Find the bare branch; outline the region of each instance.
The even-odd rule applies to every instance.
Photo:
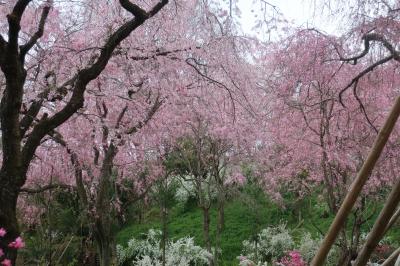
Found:
[[[235,121],[236,117],[236,108],[233,95],[230,89],[224,84],[223,83],[212,78],[203,73],[202,72],[196,65],[203,65],[194,58],[189,58],[185,60],[187,64],[193,68],[200,76],[214,84],[221,88],[225,89],[228,93],[231,101],[232,103],[234,116],[233,121]],[[195,64],[191,63],[192,60]]]
[[[357,80],[354,84],[353,89],[353,94],[357,101],[358,101],[360,108],[366,119],[368,123],[374,130],[377,134],[379,132],[377,128],[375,127],[367,114],[365,107],[358,95],[357,92],[357,88],[358,82]]]
[[[342,105],[345,106],[342,100],[343,93],[348,90],[351,86],[356,85],[357,83],[362,77],[371,72],[377,67],[393,59],[394,58],[393,55],[388,56],[376,62],[368,67],[362,71],[355,77],[351,80],[351,81],[345,88],[340,91],[339,96],[339,100]]]
[[[87,199],[86,192],[83,180],[82,169],[82,167],[78,160],[78,157],[76,153],[71,149],[68,146],[62,135],[58,132],[54,130],[48,134],[55,142],[59,144],[66,149],[67,152],[70,156],[70,160],[74,168],[75,175],[76,187],[78,194],[81,200],[83,205],[86,206],[88,202]]]
[[[115,127],[117,129],[119,128],[121,121],[123,118],[128,108],[127,104],[122,110],[118,117]]]
[[[135,125],[131,127],[124,132],[127,134],[132,134],[136,133],[139,129],[143,128],[151,119],[155,114],[159,108],[160,108],[163,103],[163,101],[159,99],[159,96],[158,96],[153,105],[147,114],[145,119],[144,120],[139,122]]]
[[[153,53],[152,55],[142,56],[135,56],[129,57],[133,60],[138,61],[143,60],[154,59],[159,56],[167,56],[175,53],[189,51],[193,49],[190,47],[188,48],[171,50],[169,51],[162,51],[158,50],[151,52]],[[195,47],[198,49],[200,49],[200,47]],[[176,59],[175,57],[174,59]]]
[[[400,56],[398,51],[396,51],[396,50],[392,44],[381,35],[376,33],[368,33],[370,34],[365,34],[362,38],[364,41],[364,49],[360,54],[353,57],[347,58],[342,57],[337,49],[336,49],[338,53],[340,60],[346,62],[352,62],[353,64],[357,64],[357,61],[367,55],[370,49],[370,43],[373,42],[380,42],[391,54],[396,61],[400,61]]]
[[[128,0],[119,0],[120,3],[123,8],[132,14],[137,18],[141,20],[144,20],[148,18],[149,16],[149,14],[144,10],[135,4],[132,3]]]
[[[14,7],[12,11],[7,17],[9,25],[8,40],[8,47],[9,51],[8,52],[15,54],[18,52],[18,37],[20,29],[20,22],[23,14],[25,10],[28,5],[32,0],[18,0]]]
[[[34,34],[29,40],[28,42],[20,47],[20,59],[23,63],[26,55],[29,51],[37,42],[43,35],[44,31],[44,27],[51,8],[51,6],[50,5],[46,5],[43,9],[42,13],[38,27],[38,29]]]
[[[45,186],[36,188],[21,188],[19,192],[31,194],[36,194],[44,192],[48,190],[59,189],[72,189],[73,187],[68,185],[62,184],[50,184]]]

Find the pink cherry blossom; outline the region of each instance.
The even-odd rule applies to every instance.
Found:
[[[12,266],[12,264],[11,260],[7,259],[4,259],[1,263],[2,266]]]
[[[25,247],[25,244],[22,238],[20,237],[18,237],[14,240],[16,241],[11,242],[8,246],[11,248],[20,249]]]
[[[4,237],[6,234],[7,233],[5,229],[4,228],[0,228],[0,237]]]
[[[1,258],[4,254],[4,251],[0,248],[0,256]]]
[[[287,256],[283,257],[280,261],[280,265],[285,266],[306,266],[306,262],[303,259],[301,255],[298,251],[290,251]]]

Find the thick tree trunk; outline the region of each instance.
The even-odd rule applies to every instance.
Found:
[[[108,148],[103,161],[100,175],[100,179],[97,191],[97,197],[95,207],[96,205],[97,218],[95,218],[95,234],[97,243],[99,248],[100,262],[100,266],[114,265],[113,259],[115,254],[114,249],[114,239],[112,233],[112,218],[110,213],[111,209],[111,195],[110,188],[112,187],[111,182],[112,171],[113,165],[113,161],[117,153],[117,149],[112,142]]]
[[[106,237],[102,239],[97,239],[98,248],[98,252],[99,256],[100,266],[108,266],[115,265],[114,259],[115,255],[114,248],[113,250],[114,245],[112,240]]]
[[[5,256],[12,261],[14,266],[18,252],[14,249],[8,248],[8,243],[12,242],[20,233],[16,213],[16,206],[20,188],[25,184],[27,167],[23,165],[21,146],[21,132],[19,118],[23,95],[23,88],[25,81],[26,73],[21,64],[16,58],[16,53],[7,50],[7,54],[5,62],[1,62],[1,68],[6,78],[6,87],[3,93],[0,106],[0,110],[2,150],[2,164],[0,172],[0,226],[6,229],[8,233],[0,241],[0,247],[5,252]]]
[[[114,237],[111,230],[111,219],[110,214],[108,210],[104,210],[104,212],[98,214],[98,216],[95,220],[92,230],[97,247],[100,266],[108,266],[115,265],[115,255],[116,255],[114,243]]]
[[[9,243],[15,240],[20,234],[18,223],[16,216],[16,208],[18,193],[13,190],[11,186],[1,184],[0,189],[0,228],[4,228],[7,230],[7,234],[2,238],[0,238],[0,248],[3,249],[6,258],[10,259],[14,265],[17,257],[17,253],[16,249],[10,249],[8,246]]]
[[[98,215],[99,217],[95,219],[95,223],[92,229],[94,233],[94,238],[98,249],[98,253],[100,264],[100,266],[108,266],[115,265],[115,256],[116,254],[114,237],[111,230],[111,225],[112,223],[110,215],[109,210],[104,210],[104,212]]]

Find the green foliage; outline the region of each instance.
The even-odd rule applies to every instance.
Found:
[[[286,193],[282,195],[283,205],[278,204],[267,198],[255,180],[250,179],[246,185],[238,192],[228,198],[225,208],[225,228],[221,236],[222,261],[220,265],[238,265],[237,257],[242,253],[244,240],[254,238],[262,229],[285,223],[295,244],[295,248],[299,249],[308,262],[315,251],[323,232],[327,230],[333,218],[319,190],[308,196],[296,197],[295,193]],[[42,206],[44,210],[41,215],[39,224],[27,231],[24,236],[28,248],[22,251],[22,256],[28,265],[39,265],[51,259],[54,264],[59,260],[60,265],[79,265],[80,257],[87,252],[95,252],[92,244],[87,242],[89,234],[84,215],[79,212],[79,201],[74,193],[59,191],[50,198],[46,195],[37,195],[31,199],[38,206]],[[152,228],[161,230],[160,219],[159,198],[167,199],[170,210],[168,216],[168,236],[172,241],[191,236],[195,245],[204,246],[203,237],[203,223],[202,211],[198,208],[195,198],[190,198],[183,204],[178,203],[171,198],[176,188],[175,184],[168,184],[172,186],[164,187],[165,191],[154,190],[150,201],[153,205],[147,205],[140,201],[136,202],[127,217],[130,224],[125,225],[117,234],[117,242],[125,247],[131,238],[142,239],[145,232]],[[382,204],[376,201],[366,201],[365,217],[372,216],[362,227],[363,235],[370,230]],[[388,232],[385,240],[387,245],[394,245],[400,242],[400,228],[398,224]],[[212,206],[210,213],[211,217],[210,232],[212,245],[215,244],[217,213],[216,206]],[[143,213],[141,223],[137,217],[137,210]],[[346,225],[351,231],[352,217]]]
[[[249,184],[244,187],[242,192],[233,200],[229,201],[225,208],[225,228],[222,233],[221,240],[222,258],[226,265],[234,265],[231,263],[237,263],[236,257],[241,253],[243,241],[256,234],[262,229],[270,225],[276,225],[285,220],[291,215],[290,211],[281,208],[276,204],[267,199],[261,189],[255,185]],[[192,236],[198,245],[204,246],[202,226],[202,211],[194,204],[185,208],[177,207],[173,209],[170,215],[168,226],[169,236],[175,239],[187,236]],[[117,234],[117,242],[123,245],[132,237],[136,237],[152,228],[161,228],[158,216],[150,216],[148,221],[143,224],[133,224],[126,227]],[[210,232],[212,243],[215,243],[217,211],[214,206],[210,212],[211,217]],[[294,227],[298,224],[296,219],[292,219],[292,222],[288,226]]]
[[[37,224],[26,233],[24,237],[28,246],[21,253],[26,265],[46,265],[46,263],[51,262],[55,265],[66,265],[74,261],[75,258],[81,254],[82,250],[81,243],[83,239],[87,237],[88,230],[84,225],[85,223],[84,218],[79,212],[79,202],[76,194],[63,191],[55,191],[51,193],[39,194],[29,197],[41,211],[40,215],[37,219]]]
[[[296,204],[289,204],[282,206],[275,203],[267,198],[261,188],[251,181],[241,189],[239,194],[235,195],[227,202],[225,210],[225,228],[221,236],[222,265],[238,265],[236,257],[241,254],[243,241],[253,237],[263,229],[272,226],[276,226],[284,222],[290,231],[294,241],[299,248],[306,250],[310,253],[316,248],[316,243],[328,229],[333,217],[329,212],[328,207],[318,190],[311,195],[297,199],[291,193],[283,194],[283,202],[290,203],[296,200]],[[185,206],[177,205],[170,211],[168,227],[169,236],[174,239],[190,236],[194,238],[196,245],[204,246],[202,226],[202,211],[193,203]],[[145,224],[129,224],[117,234],[117,242],[123,245],[132,237],[138,237],[151,228],[160,228],[159,216],[149,215]],[[210,232],[212,244],[215,242],[217,211],[214,205],[210,212],[211,217]],[[391,244],[400,241],[400,229],[398,225],[391,230],[386,238]],[[369,231],[378,212],[364,225],[362,229],[365,233]],[[367,213],[370,214],[375,210],[374,203],[367,205]],[[308,242],[304,235],[309,232]],[[347,225],[350,231],[351,219]],[[154,214],[159,212],[152,210]],[[312,255],[308,254],[307,259]],[[307,242],[310,246],[306,247]],[[299,245],[304,242],[303,246]]]

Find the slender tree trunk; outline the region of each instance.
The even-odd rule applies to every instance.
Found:
[[[221,241],[222,233],[224,229],[225,219],[224,204],[225,206],[225,198],[222,190],[219,192],[218,201],[218,208],[217,227],[216,234],[215,249],[214,260],[215,264],[218,264],[219,253]]]
[[[167,222],[168,216],[167,209],[164,205],[162,208],[162,237],[161,241],[162,255],[162,265],[165,266],[166,264],[166,254],[167,236]]]
[[[327,154],[325,150],[325,146],[323,142],[324,141],[322,137],[321,138],[321,145],[323,149],[321,166],[322,166],[323,171],[323,175],[327,192],[325,196],[329,207],[330,211],[334,213],[337,211],[336,200],[335,196],[332,182],[333,182],[330,177],[331,175],[329,168],[328,162],[328,158]]]
[[[207,248],[207,251],[211,253],[211,249],[210,232],[210,219],[209,208],[205,207],[202,208],[203,212],[203,236],[206,248]]]
[[[340,233],[341,235],[339,239],[340,243],[340,250],[339,257],[338,261],[337,266],[348,266],[348,264],[350,256],[350,251],[345,230],[343,228]],[[345,225],[344,228],[346,227]]]
[[[219,203],[218,206],[218,229],[221,233],[224,230],[225,226],[225,198],[221,198]]]

